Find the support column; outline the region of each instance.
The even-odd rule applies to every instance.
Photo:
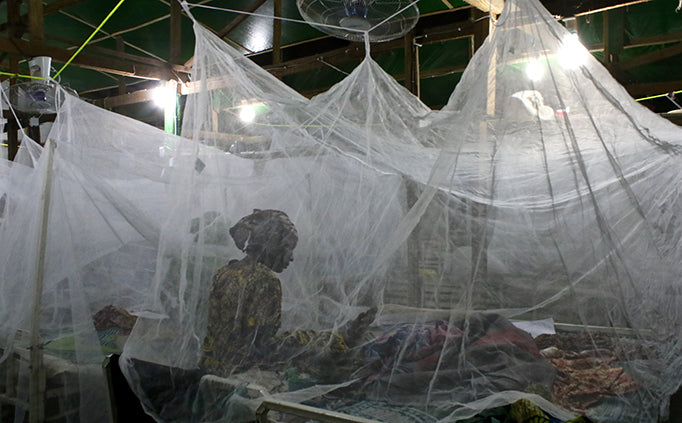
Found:
[[[10,40],[14,40],[21,37],[23,30],[23,26],[21,23],[21,16],[20,11],[21,1],[17,0],[7,0],[7,8],[8,32]],[[18,131],[21,129],[13,115],[7,117],[8,121],[7,125],[8,141],[8,156],[9,160],[14,160],[18,152],[19,142]],[[16,54],[10,54],[9,59],[9,72],[15,74],[19,74],[19,56]],[[10,79],[10,87],[17,83],[17,78],[13,75]],[[7,92],[10,102],[15,100],[12,96],[11,89]]]
[[[619,61],[619,55],[623,52],[624,48],[625,18],[625,9],[621,7],[603,12],[604,54],[604,65],[612,72],[617,69]]]
[[[414,31],[411,31],[404,36],[404,51],[405,87],[412,93],[418,97],[420,97],[420,75],[419,52],[418,46],[416,44]]]
[[[172,64],[180,64],[182,52],[181,53],[182,36],[181,25],[182,11],[182,7],[179,0],[170,0],[170,35],[169,42],[170,40],[169,63]]]
[[[123,95],[127,94],[127,86],[125,82],[125,78],[121,75],[117,76],[118,84],[118,95]],[[123,38],[119,37],[115,37],[117,51],[121,52],[125,52],[125,44]]]
[[[43,4],[42,0],[30,0],[29,5],[28,17],[29,19],[29,33],[31,41],[40,41],[44,40],[44,29],[43,8]]]
[[[470,18],[474,25],[473,34],[471,41],[469,58],[471,58],[473,55],[481,46],[490,32],[489,13],[483,12],[475,8],[472,8]]]
[[[275,65],[280,64],[282,61],[281,42],[282,44],[282,19],[274,19],[273,24],[273,33],[272,64]],[[274,0],[274,14],[275,18],[278,18],[282,17],[282,0]]]

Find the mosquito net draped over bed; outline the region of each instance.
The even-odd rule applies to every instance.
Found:
[[[655,422],[667,413],[668,399],[681,383],[682,235],[681,129],[638,105],[593,57],[536,0],[508,0],[488,39],[472,59],[445,108],[434,112],[390,77],[369,56],[339,84],[310,100],[300,96],[195,22],[194,93],[188,95],[180,138],[65,95],[44,149],[24,140],[20,162],[2,165],[0,192],[1,345],[4,399],[3,421],[21,420],[29,410],[69,422],[111,421],[110,392],[102,363],[107,353],[122,352],[120,367],[145,410],[159,422],[250,422],[263,400],[283,400],[371,419],[396,422],[446,422],[468,419],[481,412],[527,399],[561,421],[583,414],[598,422]],[[294,417],[282,413],[271,418],[287,422]]]

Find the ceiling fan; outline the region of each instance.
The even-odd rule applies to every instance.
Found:
[[[10,86],[9,95],[10,103],[15,110],[25,113],[38,115],[56,113],[57,111],[56,100],[58,83],[50,79],[51,61],[50,57],[41,56],[33,58],[29,62],[30,75],[35,78],[27,82],[17,83]],[[66,93],[77,96],[75,91],[66,87],[61,87]]]
[[[351,41],[364,41],[364,33],[368,31],[369,42],[382,42],[392,40],[403,36],[415,26],[419,18],[419,10],[414,1],[408,0],[297,0],[297,7],[304,20],[319,30],[333,36]]]

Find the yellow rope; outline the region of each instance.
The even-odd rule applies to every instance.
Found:
[[[99,25],[88,38],[71,57],[54,76],[53,78],[56,78],[73,60],[80,52],[102,27],[107,21],[110,18],[123,2],[125,0],[120,0],[119,2]]]
[[[664,97],[668,96],[667,92],[666,94],[663,94],[651,96],[643,98],[636,99],[636,101],[642,101],[647,100]],[[673,92],[673,94],[677,94],[682,93],[682,90],[677,91]]]
[[[4,75],[13,77],[26,78],[32,79],[47,80],[47,78],[20,74],[14,73],[9,73],[0,71],[0,75]]]

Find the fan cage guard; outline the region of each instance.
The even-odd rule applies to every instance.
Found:
[[[407,8],[411,1],[400,0],[395,1],[381,0],[297,0],[297,7],[303,19],[316,29],[333,36],[346,40],[360,42],[364,41],[364,32],[373,28],[369,33],[369,42],[384,42],[399,38],[409,32],[416,24],[419,18],[419,10],[415,3]]]
[[[28,82],[18,83],[10,86],[10,102],[13,108],[18,111],[24,113],[46,114],[55,113],[57,108],[56,103],[58,84],[52,81],[30,81]],[[67,87],[61,87],[67,94],[77,96],[76,91]]]

